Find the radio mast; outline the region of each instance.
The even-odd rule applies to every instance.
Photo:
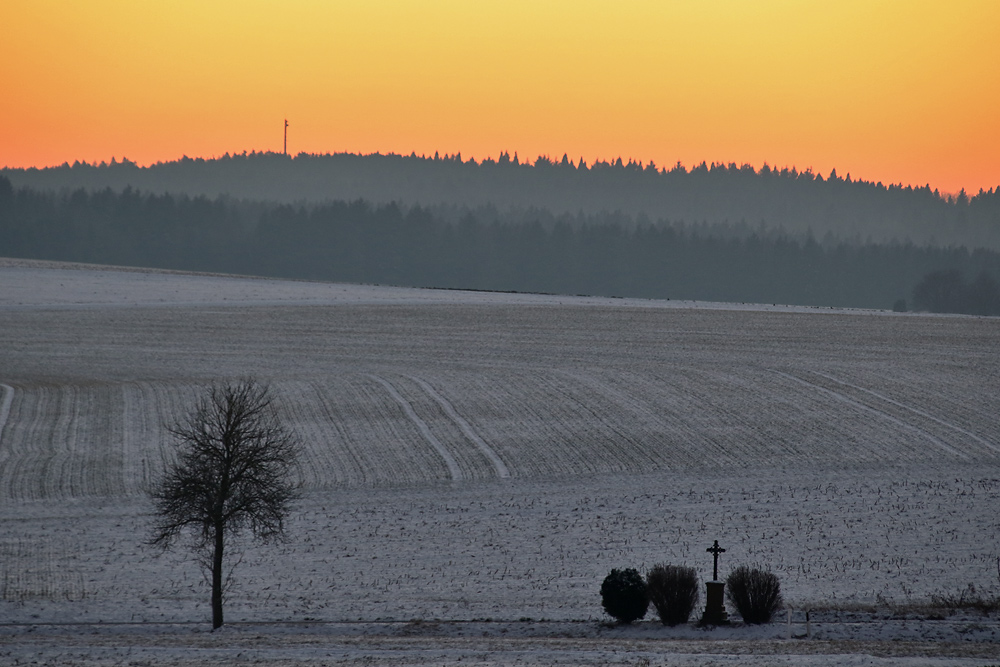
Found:
[[[287,156],[287,129],[289,124],[286,118],[284,121],[284,141],[283,154]]]

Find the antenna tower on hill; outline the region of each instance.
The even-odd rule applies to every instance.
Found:
[[[287,118],[284,121],[284,141],[283,154],[287,156],[287,129],[289,124]]]

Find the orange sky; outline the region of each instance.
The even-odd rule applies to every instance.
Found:
[[[794,166],[888,183],[928,184],[947,192],[1000,186],[1000,1],[742,1],[432,0],[404,2],[309,0],[262,1],[2,0],[0,14],[0,166],[18,167],[128,158],[143,164],[189,155],[207,157],[246,150],[282,150],[282,120],[289,118],[289,152],[461,153],[479,159],[507,150],[531,159],[540,154],[595,160],[622,157],[665,165],[711,161]]]

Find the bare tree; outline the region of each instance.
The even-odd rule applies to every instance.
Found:
[[[179,450],[176,462],[168,468],[151,492],[157,518],[151,543],[167,549],[182,533],[190,533],[193,538],[192,547],[211,574],[213,630],[223,625],[223,593],[226,538],[248,529],[254,537],[266,542],[284,537],[284,520],[299,491],[291,475],[299,448],[296,440],[279,419],[268,387],[246,378],[238,383],[212,387],[187,416],[167,429],[177,438]]]

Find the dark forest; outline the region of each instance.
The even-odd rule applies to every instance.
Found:
[[[294,204],[364,200],[375,206],[392,203],[405,207],[496,208],[498,220],[528,222],[540,215],[586,217],[615,215],[652,225],[726,225],[781,233],[804,241],[807,237],[858,244],[909,243],[942,247],[1000,248],[1000,189],[944,195],[926,186],[914,187],[853,180],[849,174],[815,174],[810,170],[729,164],[676,165],[665,167],[620,160],[587,164],[581,160],[537,158],[532,162],[502,153],[498,160],[465,160],[459,155],[426,157],[413,155],[300,154],[294,157],[273,153],[246,153],[212,159],[190,158],[140,167],[126,160],[94,165],[83,163],[43,169],[4,169],[13,186],[56,192],[75,189],[123,191],[127,186],[148,193],[216,197]]]
[[[0,176],[0,256],[335,281],[447,288],[874,308],[901,307],[901,301],[936,311],[960,310],[975,302],[978,314],[1000,313],[994,277],[1000,275],[1000,253],[990,250],[916,245],[910,242],[864,243],[792,235],[766,226],[652,221],[624,214],[558,215],[539,209],[501,215],[495,207],[409,206],[370,203],[362,200],[291,205],[215,197],[145,193],[127,186],[123,191],[78,189],[55,192],[14,187]],[[933,283],[943,274],[950,283],[945,293]]]

